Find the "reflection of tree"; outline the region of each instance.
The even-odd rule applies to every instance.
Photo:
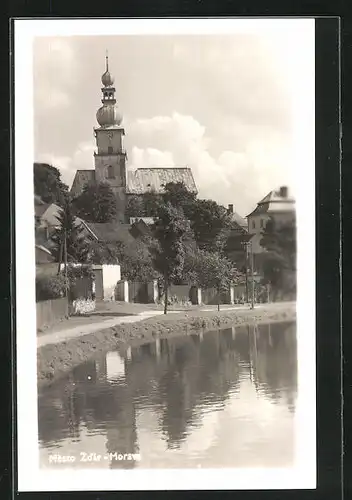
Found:
[[[138,403],[143,406],[143,402],[146,398],[149,404],[153,403],[153,409],[157,416],[161,428],[166,437],[169,447],[178,446],[180,442],[187,434],[189,427],[195,425],[201,418],[200,408],[207,404],[223,403],[228,397],[228,391],[238,382],[238,365],[231,330],[218,333],[205,334],[202,341],[199,336],[193,335],[186,337],[165,339],[160,341],[160,352],[158,362],[155,361],[155,347],[151,344],[138,349],[132,350],[132,360],[127,366],[127,381],[134,395],[138,395]]]
[[[39,439],[45,442],[55,442],[67,437],[72,438],[79,438],[79,426],[86,413],[85,397],[87,390],[87,385],[91,386],[95,381],[95,362],[91,361],[82,365],[77,369],[72,370],[66,377],[43,391],[38,401],[38,409]]]
[[[88,428],[100,428],[107,433],[107,453],[118,454],[128,454],[137,452],[136,439],[135,412],[132,395],[127,385],[123,383],[111,385],[106,379],[106,364],[102,358],[99,362],[88,362],[76,368],[63,380],[55,384],[43,393],[43,397],[39,399],[39,439],[46,442],[57,441],[67,436],[79,438],[79,424],[82,420]],[[115,455],[111,460],[111,468],[131,468],[135,465],[134,461],[125,460],[121,461],[117,460]],[[105,367],[105,378],[103,371]]]
[[[273,323],[251,328],[249,333],[250,347],[250,352],[254,369],[254,377],[258,390],[266,394],[274,401],[278,401],[284,399],[291,410],[293,408],[297,390],[297,350],[295,328],[295,324],[287,324]]]
[[[128,386],[121,379],[120,383],[116,381],[113,385],[108,382],[106,378],[106,358],[99,360],[98,366],[100,371],[97,378],[97,371],[94,372],[95,384],[86,384],[85,388],[81,383],[80,391],[84,394],[85,402],[85,409],[89,411],[95,423],[95,427],[102,427],[105,429],[107,438],[107,453],[115,454],[115,458],[110,459],[111,468],[133,468],[135,464],[134,461],[120,461],[116,459],[116,454],[127,454],[136,453],[137,448],[136,441],[137,441],[134,404],[132,395]],[[78,370],[84,369],[82,365]],[[80,372],[75,375],[79,377]],[[102,370],[105,370],[105,377]]]
[[[89,430],[101,429],[107,436],[107,453],[138,453],[136,429],[136,411],[148,407],[152,410],[169,447],[177,447],[187,435],[191,427],[200,424],[205,406],[209,409],[223,405],[239,384],[240,372],[252,373],[253,381],[258,392],[274,400],[284,401],[290,409],[294,409],[297,386],[297,353],[295,325],[279,324],[261,325],[256,329],[243,327],[204,334],[202,339],[196,335],[160,340],[158,348],[155,342],[132,348],[130,357],[125,359],[125,377],[119,378],[110,383],[107,379],[107,369],[105,356],[75,368],[71,374],[42,393],[39,399],[39,439],[45,442],[55,442],[66,437],[78,438],[81,421]],[[112,460],[111,467],[133,467],[135,462]]]

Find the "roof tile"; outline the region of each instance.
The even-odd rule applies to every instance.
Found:
[[[191,169],[187,167],[170,167],[166,168],[139,168],[133,172],[131,171],[128,172],[128,177],[127,194],[142,194],[151,191],[158,193],[163,192],[165,184],[173,182],[174,183],[183,182],[188,190],[192,192],[197,192],[196,186]]]

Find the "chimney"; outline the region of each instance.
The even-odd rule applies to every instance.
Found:
[[[280,189],[280,197],[285,198],[289,197],[288,196],[288,187],[286,186],[281,186]]]
[[[229,204],[228,207],[228,213],[231,213],[232,214],[234,210],[234,208],[233,204]]]

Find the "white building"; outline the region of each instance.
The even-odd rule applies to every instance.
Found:
[[[285,185],[276,190],[270,191],[262,200],[258,202],[257,206],[247,217],[249,234],[252,235],[251,241],[254,254],[261,254],[264,250],[260,243],[261,238],[267,222],[271,217],[278,223],[286,223],[295,219],[295,199],[289,195],[288,189]]]

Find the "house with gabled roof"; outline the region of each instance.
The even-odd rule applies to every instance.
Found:
[[[263,199],[258,202],[256,208],[251,213],[247,215],[248,225],[248,231],[251,236],[252,249],[254,254],[261,254],[264,250],[260,243],[263,231],[265,228],[266,224],[270,218],[274,219],[277,223],[287,223],[295,220],[295,200],[289,193],[288,187],[282,185],[279,189],[270,191]]]

